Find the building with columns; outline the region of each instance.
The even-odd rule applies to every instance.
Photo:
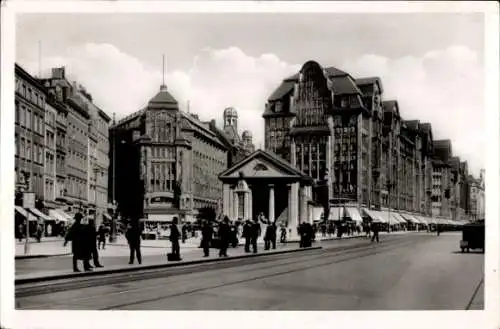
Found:
[[[261,213],[271,221],[276,221],[277,225],[285,224],[292,229],[292,235],[296,234],[296,228],[300,222],[311,221],[313,208],[312,191],[312,179],[272,152],[264,150],[257,150],[248,156],[220,174],[219,178],[223,184],[223,214],[233,220],[240,219],[255,219]]]

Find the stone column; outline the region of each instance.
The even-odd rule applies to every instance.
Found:
[[[296,182],[291,184],[290,191],[290,200],[289,207],[291,208],[290,213],[291,216],[289,220],[288,227],[290,230],[289,239],[296,238],[298,237],[297,231],[297,227],[299,223],[299,191],[300,183]]]
[[[287,209],[288,218],[287,225],[289,227],[291,225],[292,221],[293,212],[292,207],[293,209],[292,200],[292,184],[288,184],[287,187],[288,204]]]
[[[292,136],[290,146],[290,161],[293,167],[297,167],[296,150],[296,146],[294,138]]]
[[[244,197],[244,215],[242,219],[243,220],[245,220],[249,218],[249,200],[250,194],[249,192],[245,192]]]
[[[233,206],[233,213],[232,211],[233,218],[231,219],[236,219],[238,218],[239,206],[238,194],[235,190],[233,193],[233,201],[234,199]]]
[[[230,186],[227,184],[223,184],[223,206],[222,204],[223,210],[223,214],[224,216],[228,216],[231,214],[230,209]]]
[[[307,207],[306,194],[306,189],[303,185],[299,190],[299,223],[307,222],[306,221],[307,217],[307,213],[306,205]]]
[[[251,188],[249,188],[248,197],[248,219],[253,220],[253,193]]]
[[[332,179],[331,179],[333,172],[332,148],[333,140],[332,136],[331,135],[327,137],[326,156],[327,161],[326,166],[328,173],[327,181],[328,187],[328,198],[330,201],[333,197],[333,191],[331,181],[332,183]]]
[[[269,211],[268,218],[270,222],[274,222],[275,220],[275,208],[274,189],[274,185],[270,184],[269,187]]]

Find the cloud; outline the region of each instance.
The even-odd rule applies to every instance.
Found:
[[[348,72],[355,78],[369,76],[381,76],[385,92],[384,99],[397,99],[400,105],[402,116],[407,119],[417,119],[432,123],[435,138],[450,138],[453,144],[453,152],[469,162],[469,166],[476,174],[484,164],[484,149],[485,137],[484,128],[483,73],[476,54],[466,47],[456,46],[430,52],[420,57],[407,57],[391,59],[374,54],[367,54],[339,63],[320,63],[325,66],[333,65]],[[286,63],[274,54],[265,54],[255,57],[246,54],[236,46],[225,49],[204,48],[193,59],[192,66],[188,71],[167,70],[167,86],[184,110],[189,99],[191,111],[198,114],[202,120],[216,119],[222,125],[222,111],[229,106],[238,108],[240,130],[252,130],[256,144],[263,143],[263,124],[262,113],[267,98],[285,77],[298,71],[301,65]],[[86,87],[93,96],[96,104],[109,114],[116,112],[118,118],[125,116],[145,106],[148,100],[156,94],[162,81],[161,70],[145,64],[110,44],[96,44],[90,43],[70,48],[59,57],[43,58],[43,67],[66,65],[69,76]],[[29,72],[37,72],[37,63],[26,63]]]

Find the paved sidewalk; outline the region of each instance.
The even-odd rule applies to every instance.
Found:
[[[143,256],[143,261],[141,265],[137,264],[137,259],[134,265],[128,265],[128,250],[126,255],[118,256],[105,255],[106,250],[100,254],[100,261],[105,267],[94,269],[94,272],[101,272],[118,271],[130,268],[147,268],[152,266],[168,264],[176,264],[181,265],[195,261],[216,261],[221,259],[218,255],[219,249],[210,249],[210,257],[203,257],[203,249],[195,248],[183,248],[181,245],[181,255],[182,261],[178,262],[167,262],[166,254],[170,249],[149,248],[157,252],[149,254],[143,252],[148,249],[141,249]],[[16,280],[26,280],[73,274],[70,255],[65,257],[52,257],[43,259],[28,259],[22,260],[22,264],[16,262]],[[258,246],[258,254],[262,255],[279,252],[289,252],[301,249],[295,244],[290,244],[286,245],[278,245],[276,250],[265,251],[262,244]],[[228,258],[240,257],[246,255],[253,255],[253,253],[245,253],[243,247],[228,248]],[[83,269],[80,261],[79,266],[81,270]],[[76,273],[77,276],[85,274],[83,273]],[[319,247],[314,245],[313,247]]]
[[[45,257],[58,256],[63,256],[71,254],[71,243],[69,242],[66,247],[63,247],[64,240],[61,238],[47,238],[40,243],[30,241],[28,254],[24,254],[24,242],[19,244],[16,239],[15,252],[16,259]],[[121,234],[114,243],[106,242],[106,250],[103,255],[109,254],[119,256],[128,255],[128,245],[125,237]],[[142,240],[141,245],[143,254],[149,253],[154,254],[162,251],[155,252],[148,249],[169,249],[171,244],[169,240]],[[186,242],[181,244],[181,249],[197,249],[200,244],[200,237],[194,237],[186,240]],[[316,235],[316,242],[335,240],[340,239],[335,236],[330,236],[322,237],[320,233]],[[411,234],[417,232],[403,231],[389,233],[381,231],[381,235],[386,234],[396,235],[399,234]],[[355,234],[350,236],[344,235],[341,239],[357,238],[364,237],[365,233]],[[299,238],[292,238],[288,243],[298,243]],[[244,246],[244,239],[239,239],[239,246]],[[264,244],[262,235],[257,242],[260,244]]]

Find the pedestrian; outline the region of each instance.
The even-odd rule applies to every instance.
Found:
[[[436,226],[437,236],[440,236],[441,231],[441,227],[438,223]]]
[[[87,248],[89,248],[92,259],[95,267],[99,268],[104,266],[100,264],[99,259],[99,255],[97,249],[97,233],[95,225],[95,221],[93,219],[89,219],[88,221],[88,225],[86,225],[86,235],[87,239],[86,244],[87,244]]]
[[[281,228],[280,241],[282,244],[286,244],[287,242],[287,230],[285,225],[284,224]]]
[[[255,219],[254,223],[252,225],[251,238],[251,242],[253,249],[253,253],[257,253],[258,251],[257,246],[257,242],[258,238],[261,234],[261,227],[258,219]]]
[[[372,222],[371,226],[371,230],[373,234],[371,240],[371,242],[374,242],[376,240],[377,243],[379,243],[379,227],[378,223],[374,222]]]
[[[273,251],[275,249],[276,249],[277,231],[277,229],[276,222],[273,222],[269,225],[272,226],[271,231],[271,243]]]
[[[188,225],[184,224],[181,229],[182,235],[182,243],[184,244],[186,242],[187,236],[187,226]]]
[[[91,271],[91,267],[89,261],[90,257],[90,253],[88,248],[86,248],[85,239],[85,235],[84,226],[81,222],[82,220],[82,216],[80,212],[76,213],[74,218],[74,222],[70,228],[65,238],[64,247],[70,240],[72,245],[72,250],[73,258],[72,256],[73,270],[75,272],[81,272],[78,267],[78,260],[83,260],[84,270],[87,271]]]
[[[102,243],[102,249],[105,249],[106,240],[106,236],[107,230],[105,226],[101,222],[101,224],[99,227],[97,235],[98,235],[98,249],[100,249]]]
[[[230,226],[229,219],[226,215],[222,223],[220,223],[218,233],[220,246],[219,247],[219,257],[228,257],[227,252],[231,236],[231,230]]]
[[[19,242],[21,242],[24,235],[24,228],[23,224],[19,224],[18,227],[18,238]]]
[[[208,220],[204,220],[202,225],[201,234],[202,234],[201,245],[203,249],[204,255],[204,257],[209,257],[209,254],[210,246],[213,236],[213,228],[211,224]]]
[[[37,242],[40,243],[41,241],[42,234],[43,232],[43,228],[41,224],[39,224],[37,225],[36,236]]]
[[[245,247],[244,249],[246,253],[249,253],[250,251],[250,245],[252,237],[252,233],[253,229],[252,228],[252,224],[250,220],[246,220],[245,224],[243,226],[243,230],[242,235],[245,240]]]
[[[181,260],[180,256],[180,252],[179,239],[181,235],[178,228],[178,217],[174,217],[171,225],[170,226],[170,232],[169,239],[172,245],[171,259],[170,260],[180,261]]]
[[[142,257],[140,248],[141,236],[141,231],[137,221],[132,221],[134,222],[129,222],[125,236],[129,245],[130,253],[129,260],[129,264],[133,264],[135,255],[139,264],[143,263],[142,262]]]
[[[237,228],[235,223],[232,223],[230,226],[230,237],[231,245],[234,249],[235,248],[238,246],[238,237]]]

